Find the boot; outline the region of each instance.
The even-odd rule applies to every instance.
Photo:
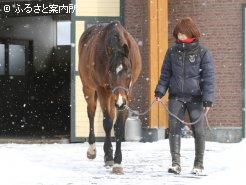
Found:
[[[180,163],[180,143],[181,139],[180,135],[174,135],[170,134],[169,139],[170,150],[172,159],[172,166],[168,169],[168,173],[170,173],[179,174],[181,170]]]
[[[204,168],[203,165],[203,161],[205,146],[205,137],[203,136],[201,137],[196,137],[195,140],[195,157],[194,164],[193,168],[191,172],[193,174],[200,175],[202,172]]]

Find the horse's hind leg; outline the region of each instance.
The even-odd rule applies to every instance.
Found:
[[[89,159],[93,159],[96,158],[96,146],[95,144],[96,140],[94,132],[94,119],[96,110],[97,94],[95,90],[94,90],[83,88],[85,98],[87,102],[87,112],[89,120],[90,127],[89,130],[89,147],[87,152],[87,156]]]

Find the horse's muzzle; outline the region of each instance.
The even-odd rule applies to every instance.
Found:
[[[124,101],[120,104],[119,105],[118,100],[115,101],[115,106],[118,111],[123,111],[125,109],[126,101]]]

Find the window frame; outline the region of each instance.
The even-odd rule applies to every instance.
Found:
[[[4,44],[5,52],[5,61],[4,74],[0,74],[0,77],[3,78],[8,78],[12,76],[13,77],[23,78],[29,73],[30,69],[30,68],[33,64],[33,55],[32,41],[26,40],[16,39],[0,38],[0,43],[3,44]],[[9,60],[9,45],[21,45],[25,47],[25,59],[24,74],[20,75],[10,74],[9,65],[10,67]]]

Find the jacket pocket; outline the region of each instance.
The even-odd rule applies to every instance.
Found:
[[[173,76],[170,80],[169,88],[169,92],[173,94],[177,94],[181,92],[182,90],[181,91],[182,87],[182,82],[174,77]]]
[[[186,84],[185,82],[185,93],[192,95],[201,95],[200,82],[200,80],[195,78],[189,78],[185,80]]]

